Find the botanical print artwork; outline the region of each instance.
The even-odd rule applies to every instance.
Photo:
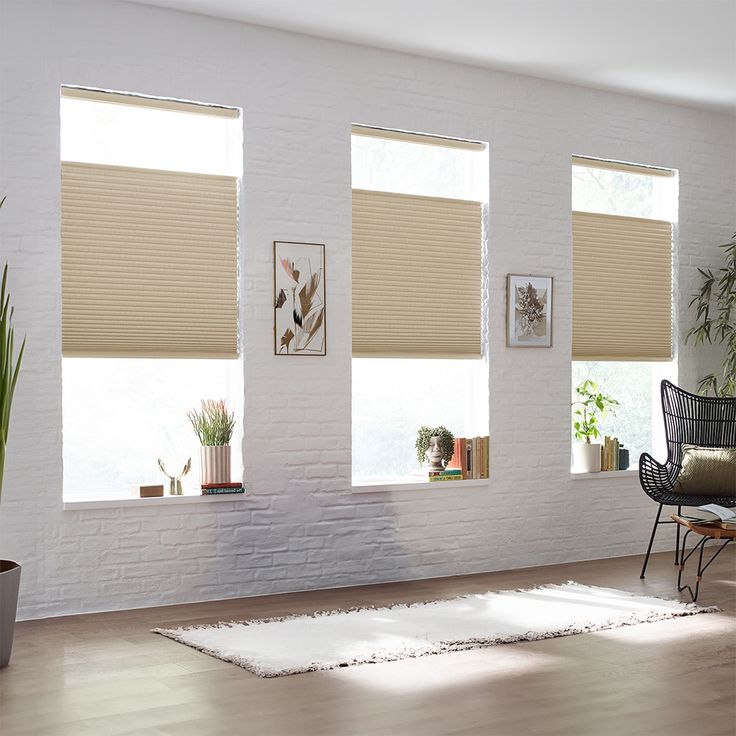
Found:
[[[551,347],[552,289],[552,277],[540,277],[509,275],[507,285],[507,345],[514,347]]]
[[[275,241],[274,246],[274,305],[275,351],[276,355],[326,355],[326,347],[324,261],[324,245],[316,244]]]

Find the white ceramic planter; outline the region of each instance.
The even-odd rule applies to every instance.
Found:
[[[231,480],[231,448],[228,444],[224,446],[202,446],[200,449],[201,473],[201,484],[224,483],[229,483]]]
[[[573,471],[577,473],[591,473],[600,472],[601,468],[601,445],[598,443],[577,443],[573,445]]]

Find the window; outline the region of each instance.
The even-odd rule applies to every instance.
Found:
[[[459,438],[488,435],[488,374],[482,309],[486,287],[484,275],[484,222],[488,190],[488,156],[483,144],[354,125],[352,140],[353,234],[353,485],[400,483],[427,480],[418,465],[414,445],[420,425],[444,425]]]
[[[573,239],[573,349],[572,390],[584,380],[591,379],[620,403],[614,414],[609,414],[602,427],[603,434],[617,437],[630,452],[631,467],[635,467],[642,452],[662,453],[664,449],[658,385],[663,378],[677,379],[672,350],[672,229],[677,220],[677,177],[673,171],[579,157],[574,157],[572,168]]]
[[[198,492],[199,448],[185,414],[205,398],[224,398],[240,420],[243,402],[242,369],[238,347],[237,252],[237,193],[242,164],[242,135],[237,109],[68,87],[61,88],[62,223],[62,329],[64,498],[70,500],[128,497],[140,485],[166,481],[156,463],[160,457],[171,474],[178,473],[190,456],[194,467],[183,480],[185,492]],[[236,435],[232,443],[234,473],[242,467],[240,438]]]

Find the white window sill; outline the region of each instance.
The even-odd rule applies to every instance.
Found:
[[[615,471],[602,471],[594,473],[576,473],[571,471],[570,476],[571,480],[599,480],[609,478],[617,478],[638,477],[638,468],[623,470]]]
[[[452,488],[462,488],[488,486],[490,479],[469,479],[457,481],[447,481],[435,482],[423,481],[396,483],[375,483],[359,485],[352,485],[351,490],[353,494],[364,493],[372,493],[402,491],[425,491],[429,489],[438,490],[448,490]]]
[[[159,497],[145,498],[129,497],[81,500],[63,500],[63,510],[98,509],[124,507],[146,507],[166,505],[175,506],[182,504],[203,503],[231,501],[237,501],[245,499],[249,494],[247,492],[236,494],[195,495],[166,495]]]

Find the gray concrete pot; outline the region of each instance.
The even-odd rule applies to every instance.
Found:
[[[0,668],[7,666],[9,662],[12,648],[17,607],[18,594],[21,574],[21,566],[11,560],[0,560]]]

